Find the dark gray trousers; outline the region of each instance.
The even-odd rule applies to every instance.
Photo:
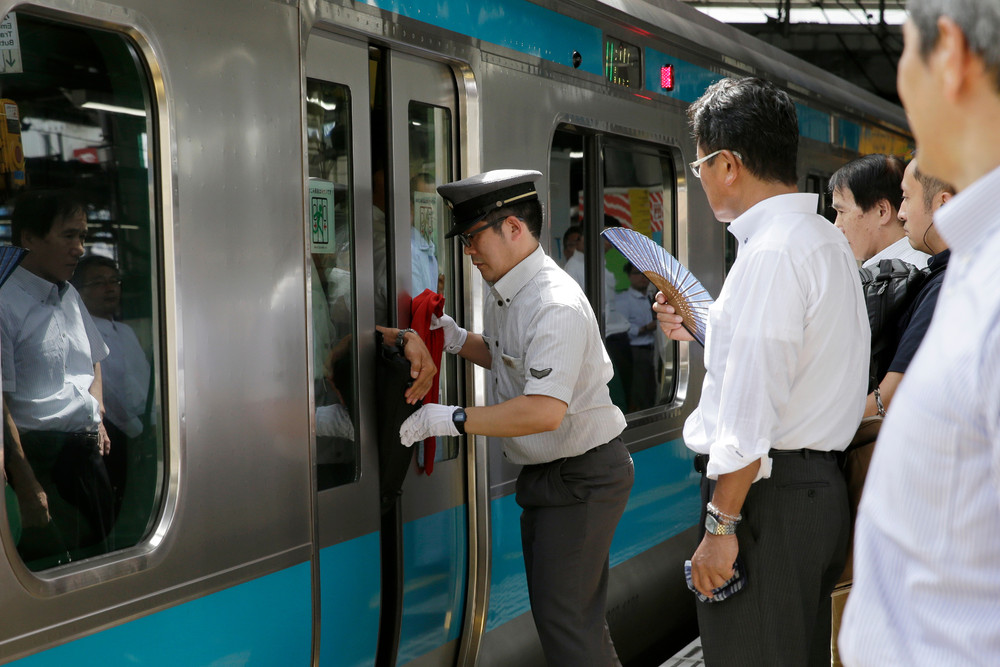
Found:
[[[632,460],[626,447],[617,439],[576,457],[524,467],[516,480],[516,500],[523,510],[521,517],[522,542],[531,610],[549,667],[620,667],[605,618],[610,545],[618,522],[623,514],[634,479]]]
[[[748,578],[742,591],[721,603],[697,603],[697,610],[705,663],[710,667],[830,667],[831,593],[845,564],[850,526],[846,486],[835,455],[816,452],[774,454],[771,478],[753,483],[742,508],[743,520],[737,528],[739,551]],[[715,483],[703,477],[702,489],[709,499]]]

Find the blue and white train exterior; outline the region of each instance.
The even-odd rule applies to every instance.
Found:
[[[409,180],[415,171],[414,108],[438,124],[433,162],[439,181],[506,166],[541,170],[540,193],[549,215],[542,244],[557,258],[571,216],[592,239],[603,222],[591,212],[619,195],[656,184],[660,208],[653,221],[636,210],[633,225],[644,225],[717,295],[733,250],[685,166],[696,157],[684,110],[710,83],[726,75],[759,75],[791,92],[799,109],[801,187],[819,192],[836,167],[862,152],[900,150],[908,141],[903,111],[672,0],[143,0],[1,0],[0,13],[17,15],[25,71],[0,73],[3,93],[40,75],[28,42],[82,33],[122,44],[132,59],[106,73],[112,83],[123,67],[140,80],[142,150],[141,168],[150,304],[143,330],[156,377],[152,390],[158,442],[149,522],[133,545],[47,569],[32,570],[19,559],[12,531],[0,528],[0,662],[27,667],[78,665],[522,665],[544,664],[529,612],[513,483],[517,471],[483,438],[441,443],[432,475],[413,462],[400,496],[401,578],[385,577],[383,543],[393,528],[381,516],[376,434],[386,398],[376,395],[374,326],[379,319],[408,325],[412,295]],[[624,437],[635,461],[635,486],[612,545],[608,619],[623,662],[637,664],[685,645],[696,633],[693,598],[684,588],[682,562],[696,546],[700,482],[681,438],[682,422],[696,404],[703,375],[702,350],[687,344],[661,344],[661,395],[655,407],[632,411]],[[331,198],[351,202],[336,231],[351,240],[351,411],[354,474],[327,486],[320,482],[317,428],[316,283],[309,227],[313,142],[311,115],[322,85],[341,91],[351,129],[338,147]],[[482,279],[457,250],[441,240],[438,250],[448,309],[474,330],[481,325]],[[486,395],[486,374],[451,360],[442,373],[449,403],[479,405]],[[658,178],[621,177],[603,161],[635,151],[654,159]],[[588,292],[601,313],[606,293],[593,288]],[[596,241],[587,261],[600,261]]]

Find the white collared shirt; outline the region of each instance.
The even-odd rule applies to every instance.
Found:
[[[564,401],[568,407],[560,428],[550,432],[501,439],[506,458],[516,464],[537,464],[581,454],[618,436],[626,426],[624,415],[611,401],[607,384],[613,376],[613,369],[591,307],[581,287],[539,247],[493,284],[486,298],[483,335],[491,353],[491,369],[488,375],[488,402],[494,404],[525,395],[545,395]]]
[[[925,268],[930,256],[913,248],[909,241],[908,237],[904,237],[891,244],[869,259],[862,264],[862,268],[867,268],[877,266],[882,259],[899,259],[915,266],[919,269]]]
[[[144,430],[141,418],[146,407],[150,378],[150,367],[140,343],[131,327],[124,323],[102,318],[94,318],[94,322],[101,333],[110,352],[101,364],[103,395],[107,419],[130,437],[137,437]]]
[[[75,288],[68,283],[57,285],[19,266],[0,290],[0,358],[2,362],[3,389],[9,410],[19,430],[30,431],[92,432],[97,430],[100,420],[98,401],[88,392],[94,380],[94,364],[102,361],[109,351]]]
[[[953,251],[932,322],[897,391],[881,431],[867,478],[855,532],[854,581],[840,637],[840,652],[846,664],[861,666],[906,665],[1000,665],[1000,382],[1000,217],[995,204],[1000,175],[999,167],[950,200],[935,215],[935,226]]]
[[[770,449],[843,450],[854,435],[864,410],[870,351],[870,328],[853,256],[842,232],[816,213],[816,194],[787,194],[764,199],[733,221],[729,229],[739,241],[739,253],[719,297],[710,308],[705,351],[706,375],[698,407],[685,422],[684,437],[689,449],[710,455],[708,473],[712,478],[741,469],[759,459],[761,464],[757,479],[769,477],[771,468]]]

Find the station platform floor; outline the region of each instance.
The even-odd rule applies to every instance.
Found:
[[[704,667],[705,664],[703,659],[700,638],[697,638],[660,666],[661,667]]]

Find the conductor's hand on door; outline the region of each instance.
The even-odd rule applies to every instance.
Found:
[[[401,339],[404,356],[411,364],[411,377],[413,381],[404,394],[405,399],[408,404],[414,404],[424,398],[431,388],[437,369],[430,352],[419,336],[413,330],[403,329],[401,338],[400,329],[376,326],[377,331],[381,331],[385,345],[391,345]]]

